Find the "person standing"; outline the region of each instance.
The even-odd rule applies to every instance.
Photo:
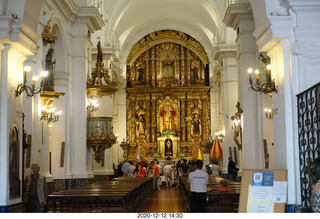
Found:
[[[228,179],[234,181],[235,181],[236,173],[236,166],[234,162],[231,157],[227,158],[229,159],[228,166]]]
[[[138,169],[138,173],[139,177],[144,178],[142,177],[146,177],[147,173],[147,172],[144,162],[141,162],[139,168]]]
[[[220,175],[220,168],[218,164],[218,161],[215,160],[213,163],[212,168],[211,166],[212,172],[211,176],[219,177]]]
[[[163,171],[165,178],[166,182],[166,186],[169,187],[168,184],[168,180],[170,184],[171,187],[172,185],[172,180],[171,176],[172,170],[173,172],[172,165],[169,163],[168,163],[164,166]]]
[[[48,197],[47,186],[45,177],[40,175],[39,173],[40,169],[39,165],[35,163],[31,165],[31,169],[30,171],[31,175],[27,175],[25,178],[25,188],[24,201],[26,205],[26,211],[29,212],[43,212],[43,207],[46,206]]]
[[[132,161],[129,162],[130,166],[128,168],[128,177],[134,177],[134,172],[136,167],[134,166]]]
[[[196,169],[194,172],[190,172],[188,177],[188,181],[190,184],[190,189],[191,193],[190,198],[190,211],[193,212],[206,212],[206,196],[207,190],[211,190],[207,187],[209,180],[208,174],[202,170],[203,165],[203,161],[201,160],[197,160],[196,163]]]
[[[190,172],[190,168],[188,164],[187,165],[187,161],[188,160],[184,159],[182,164],[180,166],[180,171],[183,177],[184,176],[188,176],[189,172]]]
[[[153,176],[152,174],[153,180],[153,187],[155,191],[156,189],[160,190],[159,182],[160,174],[159,165],[154,162],[156,161],[152,161],[151,163],[153,166]]]
[[[122,170],[123,176],[128,177],[128,169],[130,165],[130,164],[127,160],[122,166]]]

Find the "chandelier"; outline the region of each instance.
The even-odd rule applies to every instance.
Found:
[[[258,60],[265,64],[264,65],[263,69],[264,69],[266,80],[261,80],[261,77],[259,77],[260,72],[257,68],[254,72],[256,77],[255,84],[252,77],[253,69],[251,68],[248,69],[250,86],[249,89],[251,89],[262,94],[262,93],[266,94],[270,94],[273,92],[277,93],[277,89],[276,88],[274,79],[271,79],[271,64],[270,57],[261,53]]]

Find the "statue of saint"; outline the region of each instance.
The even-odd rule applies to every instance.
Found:
[[[103,61],[103,52],[101,46],[101,44],[100,39],[97,45],[97,61],[98,63],[102,63]]]
[[[139,108],[136,112],[136,121],[135,121],[136,123],[138,135],[145,135],[145,128],[146,122],[145,115],[146,113],[144,109],[143,111],[143,102],[139,101]]]
[[[143,68],[139,68],[138,71],[138,80],[139,82],[143,82],[144,69]]]
[[[53,65],[55,64],[55,60],[53,57],[54,51],[51,47],[46,54],[45,65],[45,71],[49,72],[48,73],[48,75],[44,78],[43,79],[43,90],[46,91],[54,91],[54,70]]]
[[[199,71],[198,67],[194,67],[192,70],[194,75],[194,80],[198,81],[200,79],[199,75]]]
[[[194,113],[192,122],[193,128],[193,134],[200,134],[201,132],[201,122],[199,116],[199,114],[198,113]]]
[[[162,119],[162,130],[175,130],[174,118],[176,113],[174,110],[174,107],[168,104],[163,107],[163,110],[162,110],[160,115]]]

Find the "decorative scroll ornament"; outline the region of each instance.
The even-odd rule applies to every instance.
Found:
[[[313,41],[309,42],[297,41],[293,43],[292,48],[292,52],[297,55],[300,55],[306,58],[313,58],[311,59],[319,58],[320,56],[320,42]]]
[[[135,44],[128,57],[127,61],[127,65],[132,66],[135,60],[145,51],[154,45],[160,44],[161,43],[165,41],[174,42],[182,45],[188,48],[200,57],[202,63],[207,64],[209,63],[208,58],[205,51],[203,46],[200,43],[190,36],[189,36],[184,33],[179,31],[169,30],[163,30],[161,31],[153,32],[142,39],[137,43]]]

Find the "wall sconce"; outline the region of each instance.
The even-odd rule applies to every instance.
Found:
[[[223,138],[225,137],[222,131],[219,131],[215,133],[215,134],[221,143],[222,141],[223,143]]]
[[[49,123],[51,122],[55,122],[59,121],[59,117],[62,113],[62,111],[55,112],[55,108],[51,107],[53,106],[51,104],[48,109],[45,105],[42,109],[42,114],[40,120],[45,120]]]
[[[212,148],[214,141],[214,139],[210,136],[207,141],[208,146],[211,148]]]
[[[273,114],[272,109],[269,109],[265,108],[265,115],[267,119],[273,119]]]
[[[262,55],[264,54],[262,52],[259,57],[259,60],[263,62],[265,66],[265,68],[266,80],[264,81],[259,79],[259,73],[260,73],[258,69],[255,70],[255,74],[256,78],[255,84],[253,81],[252,76],[253,69],[251,68],[248,69],[250,86],[249,89],[251,89],[255,91],[260,93],[260,94],[264,93],[265,94],[274,92],[277,93],[277,90],[275,85],[275,81],[271,79],[271,64],[270,57]]]
[[[121,147],[124,152],[123,157],[126,158],[127,154],[127,149],[130,145],[129,140],[125,138],[123,138],[123,140],[120,144]]]
[[[42,86],[35,88],[35,83],[38,79],[38,76],[33,76],[32,79],[32,85],[30,86],[26,85],[27,81],[27,75],[30,70],[31,70],[31,66],[25,66],[24,69],[24,78],[22,83],[18,83],[18,85],[15,91],[16,93],[16,97],[17,97],[23,93],[24,90],[26,92],[26,96],[27,98],[32,97],[41,92],[42,90]],[[48,72],[44,71],[42,72],[41,73],[41,77],[46,77],[48,74]]]

